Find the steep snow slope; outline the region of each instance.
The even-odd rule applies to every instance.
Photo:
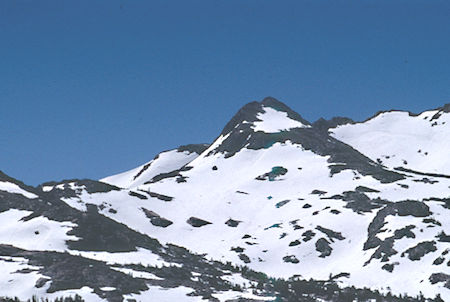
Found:
[[[147,163],[131,170],[101,179],[100,181],[124,188],[128,188],[140,185],[150,180],[154,177],[161,174],[170,172],[179,169],[189,162],[197,157],[203,150],[207,148],[207,145],[203,144],[199,144],[197,145],[192,145],[182,146],[176,149],[163,152],[157,155],[154,159]]]
[[[390,168],[400,167],[420,172],[450,175],[450,141],[449,137],[450,129],[450,103],[435,110],[426,111],[418,115],[414,115],[408,112],[396,111],[383,112],[362,123],[347,124],[331,129],[332,136],[350,145],[374,160]]]

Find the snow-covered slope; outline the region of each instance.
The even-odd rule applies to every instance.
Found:
[[[435,110],[426,111],[417,115],[402,111],[390,111],[380,113],[365,122],[341,125],[331,130],[332,136],[350,145],[369,157],[390,168],[400,167],[426,173],[450,175],[450,141],[449,137],[450,131],[450,103]]]
[[[140,185],[148,181],[150,181],[156,176],[162,174],[171,172],[179,169],[194,159],[209,146],[205,144],[199,144],[197,145],[192,145],[182,146],[176,149],[162,152],[149,162],[145,164],[128,171],[101,179],[100,181],[124,188],[128,188]]]
[[[0,190],[0,218],[8,219],[10,227],[0,232],[0,260],[36,266],[40,277],[31,274],[25,294],[75,290],[87,300],[131,298],[152,301],[167,299],[198,301],[202,297],[223,301],[240,297],[245,299],[293,301],[315,299],[344,301],[340,293],[348,293],[348,289],[334,289],[330,295],[318,294],[325,288],[356,286],[393,294],[424,295],[430,298],[440,295],[443,300],[450,300],[450,178],[445,177],[445,169],[436,163],[436,170],[429,169],[418,158],[408,157],[405,169],[395,170],[398,162],[381,162],[357,139],[365,130],[371,138],[378,132],[384,133],[391,157],[413,156],[395,144],[397,135],[408,135],[416,139],[414,147],[428,142],[419,134],[426,131],[435,149],[422,149],[430,155],[423,160],[442,158],[443,165],[448,164],[444,155],[438,156],[446,145],[438,142],[450,129],[446,130],[447,107],[414,116],[403,113],[384,113],[364,123],[352,125],[351,120],[343,118],[311,124],[282,103],[271,97],[259,102],[249,103],[237,112],[212,144],[166,151],[145,165],[100,181],[76,180],[45,184],[37,188],[28,187],[5,176]],[[88,277],[84,269],[78,282],[68,287],[66,274],[56,273],[56,260],[85,267],[95,266],[97,274]],[[291,278],[282,286],[292,289],[284,292],[274,280],[238,267],[243,265],[273,277]],[[305,296],[305,283],[296,290],[299,280],[314,278],[315,292]],[[47,239],[39,243],[34,232],[38,226]],[[367,301],[369,296],[355,295],[353,299]],[[416,138],[408,129],[414,126],[418,134]],[[16,278],[11,267],[8,278]],[[375,148],[382,154],[380,143]],[[334,126],[331,136],[327,128]],[[163,287],[172,289],[164,294]],[[55,262],[43,261],[49,257]],[[370,296],[374,299],[389,299]]]

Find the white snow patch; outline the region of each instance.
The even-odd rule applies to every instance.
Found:
[[[30,250],[41,250],[64,251],[67,249],[66,240],[79,240],[76,236],[67,235],[67,232],[77,225],[70,222],[60,222],[49,220],[48,218],[40,216],[26,221],[20,220],[33,212],[11,209],[10,210],[0,213],[0,221],[2,222],[2,226],[0,229],[0,243],[13,245],[19,248]]]
[[[0,295],[2,296],[17,297],[22,300],[30,299],[36,292],[34,285],[37,280],[44,276],[38,273],[39,267],[32,266],[28,265],[28,260],[24,258],[14,257],[0,257],[0,265],[1,269],[0,280]],[[36,270],[28,273],[19,273],[17,272],[24,269]]]
[[[211,294],[216,298],[220,300],[218,301],[225,302],[230,300],[237,299],[236,300],[240,298],[250,299],[258,301],[275,301],[276,297],[272,296],[262,296],[256,295],[248,291],[244,292],[234,291],[226,291],[224,292]]]
[[[174,263],[169,263],[163,260],[157,255],[148,250],[141,248],[137,248],[137,251],[131,252],[121,252],[113,253],[107,252],[75,251],[69,250],[68,252],[73,255],[80,256],[91,259],[105,262],[109,265],[120,264],[120,265],[135,264],[140,264],[146,266],[163,266],[178,265]]]
[[[105,291],[113,291],[117,289],[114,287],[101,287],[100,290]]]
[[[85,286],[83,287],[79,289],[74,289],[58,291],[50,294],[48,293],[43,294],[45,295],[39,295],[39,297],[43,297],[48,298],[52,300],[57,298],[66,297],[73,297],[77,295],[81,296],[86,302],[102,302],[107,300],[101,298],[93,292],[95,290],[89,287]]]
[[[19,194],[20,194],[30,199],[37,198],[38,198],[38,196],[23,189],[16,184],[8,182],[2,181],[0,181],[0,191],[5,191],[10,193]]]
[[[113,269],[120,272],[130,275],[134,278],[140,278],[156,280],[165,280],[151,273],[142,271],[138,271],[126,268],[112,267],[111,268]]]
[[[80,211],[86,212],[87,210],[86,203],[79,197],[74,197],[64,198],[65,197],[61,198],[61,200],[71,207],[76,209]],[[87,193],[86,195],[88,195]]]
[[[252,282],[247,279],[243,278],[241,274],[233,273],[235,274],[227,275],[226,275],[221,278],[230,282],[230,283],[239,285],[245,287],[249,287],[253,284],[256,285],[255,282]]]
[[[134,294],[124,295],[125,300],[128,299],[134,299],[138,301],[155,301],[162,302],[185,301],[187,302],[192,301],[202,301],[202,298],[197,296],[186,296],[194,290],[187,287],[182,286],[174,288],[165,288],[154,286],[149,286],[149,290],[141,292],[138,294]]]
[[[51,191],[54,187],[55,186],[43,186],[42,189],[42,191],[47,192]]]
[[[261,120],[253,123],[253,127],[254,131],[260,131],[268,133],[274,133],[295,128],[306,128],[311,126],[305,125],[298,121],[289,118],[287,112],[278,111],[270,107],[263,107],[264,113],[258,113],[257,118]]]

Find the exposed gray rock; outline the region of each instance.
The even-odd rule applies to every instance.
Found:
[[[313,231],[309,230],[307,231],[306,231],[302,234],[303,238],[303,241],[306,242],[312,239],[315,235],[315,233]]]
[[[301,243],[301,241],[299,240],[295,240],[289,243],[289,245],[290,247],[300,245]]]
[[[247,264],[251,262],[250,258],[245,254],[241,253],[242,254],[238,254],[240,255],[238,256],[240,260],[241,260],[245,263]]]
[[[190,217],[186,222],[192,226],[195,227],[201,227],[212,223],[202,219],[194,217]]]
[[[281,176],[286,174],[289,171],[285,168],[280,166],[274,166],[271,171],[259,176],[254,179],[259,180],[265,180],[274,181]]]
[[[332,230],[325,228],[321,226],[317,226],[316,229],[325,234],[331,242],[334,242],[334,240],[332,239],[343,240],[345,239],[340,232],[336,232]]]
[[[394,269],[394,265],[392,264],[384,264],[382,267],[382,269],[387,270],[385,271],[392,272]]]
[[[415,226],[413,225],[409,225],[401,229],[395,230],[394,234],[394,238],[396,239],[400,239],[404,237],[409,238],[414,238],[416,237],[414,233],[411,230],[415,228]]]
[[[450,235],[448,235],[443,231],[441,232],[437,235],[438,241],[443,242],[450,242]]]
[[[44,286],[48,281],[51,281],[51,278],[48,278],[42,277],[40,278],[36,281],[35,286],[36,288],[40,288]]]
[[[291,263],[296,264],[300,262],[294,255],[288,255],[290,256],[285,256],[282,258],[284,262],[289,263]]]
[[[204,152],[210,145],[208,144],[202,143],[204,144],[193,144],[183,145],[177,148],[177,151],[180,152],[184,152],[186,151],[190,153],[195,153],[200,154]]]
[[[403,256],[408,253],[408,258],[413,261],[420,260],[425,254],[436,251],[437,250],[435,241],[427,241],[419,243],[415,246],[410,248],[401,254]]]
[[[289,200],[285,200],[281,201],[277,203],[276,203],[275,207],[278,208],[279,208],[285,205],[291,201]]]
[[[155,226],[164,227],[164,228],[169,226],[169,225],[173,224],[173,222],[169,220],[162,217],[156,213],[147,209],[143,208],[141,208],[144,212],[147,218],[149,218],[151,223]]]
[[[316,251],[320,252],[320,253],[319,257],[324,258],[330,255],[331,255],[332,249],[330,245],[329,244],[331,243],[324,238],[321,238],[317,240],[315,244],[316,250]]]
[[[328,120],[321,118],[316,121],[312,124],[314,128],[320,130],[318,131],[328,132],[329,129],[336,128],[337,126],[355,123],[352,119],[344,117],[333,117],[332,119]]]
[[[429,279],[432,284],[435,284],[439,282],[443,282],[445,287],[449,289],[450,289],[450,275],[443,273],[433,273],[430,277]]]
[[[161,194],[160,194],[153,192],[148,192],[148,193],[151,197],[156,198],[160,200],[168,202],[173,200],[173,197],[168,196]]]
[[[230,227],[237,227],[239,225],[240,221],[234,220],[230,218],[231,219],[229,219],[224,223]]]
[[[133,191],[129,191],[128,195],[129,194],[131,196],[136,197],[140,199],[144,200],[148,199],[147,196],[138,193]]]

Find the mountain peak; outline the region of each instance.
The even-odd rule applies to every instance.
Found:
[[[286,108],[290,110],[290,108],[286,105],[280,101],[273,97],[269,96],[267,97],[265,97],[260,103],[265,106],[275,108],[273,109],[282,108]]]
[[[250,124],[256,122],[261,122],[261,116],[268,111],[267,108],[270,108],[278,112],[285,113],[287,118],[301,123],[301,124],[309,126],[310,122],[302,118],[298,113],[294,111],[285,104],[278,100],[270,96],[265,98],[261,102],[254,101],[247,104],[242,107],[233,117],[227,124],[222,131],[221,135],[225,135],[229,133],[238,126],[243,123],[250,123],[246,128],[250,127]]]
[[[387,171],[383,167],[347,145],[329,136],[328,131],[329,125],[351,122],[351,120],[343,118],[337,118],[332,122],[322,121],[312,125],[283,103],[271,97],[267,97],[260,102],[252,102],[242,107],[226,126],[219,137],[211,146],[206,155],[222,153],[226,159],[245,149],[258,150],[271,148],[275,144],[288,142],[295,144],[320,156],[329,156],[331,175],[347,169],[358,171],[362,175],[370,175],[382,182],[392,182],[403,178],[403,176],[391,171]]]
[[[450,113],[450,103],[448,103],[444,105],[441,109],[442,111],[446,113]]]
[[[265,97],[262,102],[261,100],[261,105],[265,107],[269,107],[278,111],[287,113],[287,116],[291,119],[301,122],[301,123],[306,125],[310,125],[310,122],[309,122],[301,117],[301,115],[294,111],[289,107],[285,104],[272,97]]]

